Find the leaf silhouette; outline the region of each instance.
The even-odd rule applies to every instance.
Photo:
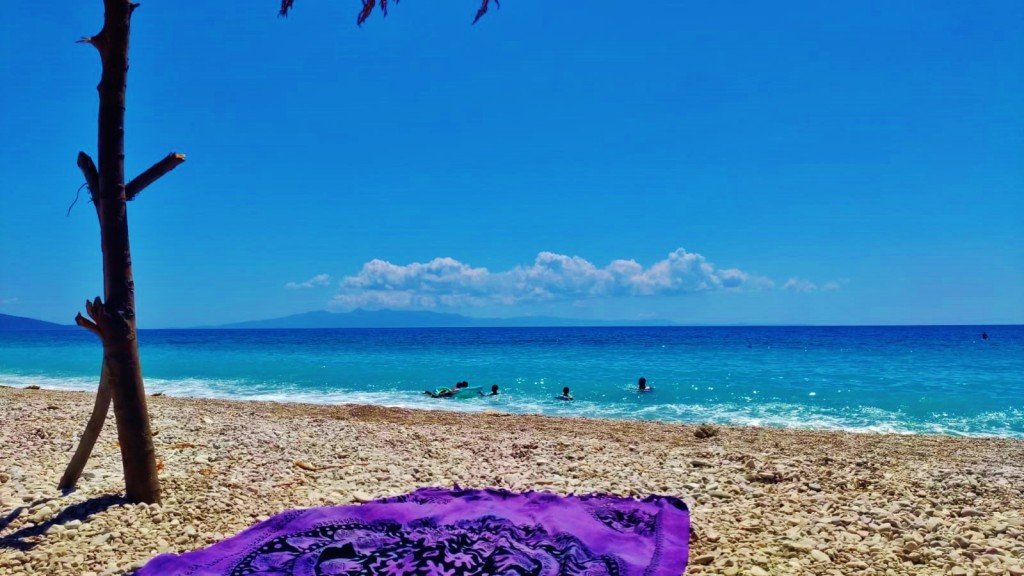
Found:
[[[376,2],[375,0],[363,0],[363,7],[357,18],[357,25],[361,26],[372,12]],[[382,9],[386,15],[386,1],[382,0]]]
[[[357,25],[361,26],[371,14],[373,10],[377,5],[377,0],[362,0],[363,5],[357,16]],[[281,5],[278,16],[287,17],[293,6],[294,0],[281,0]],[[482,0],[479,8],[473,20],[474,25],[488,10],[490,0]],[[388,10],[388,0],[380,0],[379,7],[384,16],[387,16]],[[500,4],[499,0],[494,0],[495,6],[500,8]],[[396,4],[398,0],[393,0]]]
[[[482,3],[475,16],[473,23],[474,24],[487,12],[488,8],[489,0],[482,0]],[[496,7],[500,8],[500,4],[499,0],[494,0]]]

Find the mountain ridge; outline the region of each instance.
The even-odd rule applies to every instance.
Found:
[[[321,310],[268,319],[198,327],[209,329],[313,329],[340,328],[434,328],[457,327],[533,327],[552,326],[557,327],[580,326],[670,326],[675,324],[666,320],[632,321],[621,320],[601,321],[542,316],[499,318],[489,318],[471,317],[458,314],[427,311],[372,310],[357,309],[346,313],[340,313]]]
[[[430,328],[569,327],[664,326],[674,326],[679,324],[662,319],[644,320],[613,320],[607,321],[566,318],[550,316],[527,316],[502,318],[488,317],[472,317],[459,314],[427,311],[373,310],[357,309],[346,313],[320,310],[273,318],[216,325],[192,326],[184,329],[322,329],[345,328]],[[76,325],[66,325],[25,317],[0,314],[0,331],[37,331],[74,329]]]
[[[59,324],[30,318],[4,314],[0,314],[0,330],[11,331],[46,330],[62,330],[74,328],[76,326]]]

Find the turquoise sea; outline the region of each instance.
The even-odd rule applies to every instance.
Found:
[[[661,327],[358,329],[306,330],[142,330],[139,337],[147,391],[170,395],[340,404],[353,403],[466,411],[496,410],[523,413],[779,427],[1024,438],[1024,326],[911,326],[903,327]],[[100,342],[84,330],[0,332],[0,385],[95,390],[101,362]],[[422,392],[464,380],[475,386],[500,385],[500,396],[432,400]],[[639,376],[645,377],[655,392],[640,395],[634,390]],[[554,397],[567,385],[577,400],[563,403]]]

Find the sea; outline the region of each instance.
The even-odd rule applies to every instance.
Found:
[[[607,327],[222,330],[140,330],[138,337],[147,392],[176,396],[330,404],[360,404],[473,412],[489,410],[546,415],[808,429],[1011,438],[1024,439],[1024,326],[762,327]],[[0,332],[0,385],[73,390],[96,390],[101,363],[101,343],[86,330]],[[462,380],[485,390],[497,383],[500,395],[461,394],[453,398],[432,398],[423,391],[452,386]],[[570,402],[555,398],[568,386],[574,399]],[[640,376],[655,390],[637,393]]]

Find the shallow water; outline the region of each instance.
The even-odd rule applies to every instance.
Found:
[[[370,329],[302,330],[143,330],[139,338],[147,390],[169,395],[330,403],[356,403],[472,411],[495,409],[508,412],[787,427],[1024,438],[1024,326],[931,326],[923,327],[661,327]],[[80,330],[0,333],[0,385],[95,390],[101,359],[100,344],[92,335]],[[480,387],[498,383],[503,393],[495,398],[429,399],[422,392],[462,380]],[[637,377],[645,376],[655,392],[639,395],[635,390]],[[567,385],[577,400],[565,403],[554,398]]]

